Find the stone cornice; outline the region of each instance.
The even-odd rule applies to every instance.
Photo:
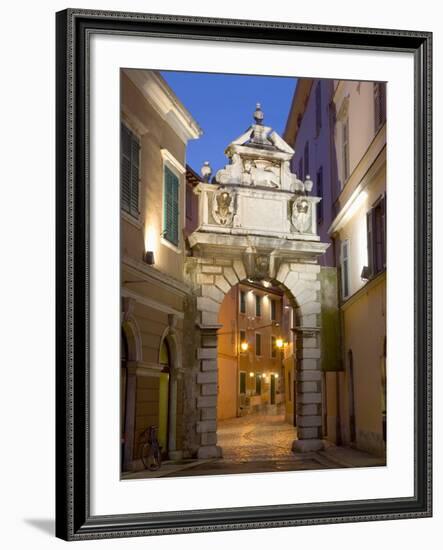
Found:
[[[197,139],[203,134],[202,130],[189,112],[180,101],[158,71],[152,71],[132,69],[123,69],[123,71],[165,121],[176,131],[179,136],[185,143],[190,139]]]
[[[190,288],[184,283],[164,273],[153,267],[148,265],[143,262],[127,256],[122,256],[122,265],[134,272],[134,274],[140,277],[146,281],[155,281],[155,283],[166,287],[171,292],[182,297],[190,293]]]

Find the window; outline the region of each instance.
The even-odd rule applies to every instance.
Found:
[[[255,338],[255,355],[257,356],[261,356],[261,335],[260,333],[256,333]]]
[[[261,378],[261,374],[257,373],[255,376],[255,392],[257,395],[261,395],[261,383],[262,379]]]
[[[164,224],[163,237],[177,247],[179,243],[179,179],[175,173],[166,165],[164,168],[164,201],[163,206],[164,210],[163,214]]]
[[[317,84],[315,93],[316,115],[316,136],[318,136],[319,135],[322,124],[321,102],[321,84],[320,80]]]
[[[246,313],[246,292],[244,291],[240,291],[240,313]]]
[[[255,295],[255,312],[257,317],[260,317],[261,315],[261,296],[259,295]]]
[[[343,300],[349,296],[349,240],[341,242],[341,273],[342,295]]]
[[[346,119],[342,124],[342,155],[343,171],[342,169],[343,175],[343,185],[349,176],[349,121]]]
[[[277,356],[276,340],[275,336],[271,336],[271,357],[274,358]]]
[[[385,216],[385,197],[383,196],[367,214],[367,236],[369,272],[370,276],[375,276],[385,269],[386,265],[386,239]]]
[[[242,395],[246,393],[246,372],[242,371],[240,372],[239,383],[239,393]]]
[[[276,300],[272,299],[270,301],[271,306],[270,309],[270,320],[272,321],[276,321]]]
[[[304,149],[304,171],[305,176],[309,175],[309,142],[306,142]]]
[[[135,135],[123,124],[121,125],[121,207],[124,211],[137,218],[139,215],[139,154],[140,148],[139,141]]]
[[[303,166],[303,160],[302,156],[299,160],[298,173],[298,175],[297,173],[299,179],[302,180],[304,179]]]
[[[376,133],[386,120],[386,83],[380,82],[374,82],[374,127]]]
[[[321,166],[317,173],[316,181],[317,189],[317,196],[321,198],[322,200],[321,201],[317,203],[317,224],[321,224],[323,220],[324,211],[323,200],[323,169]]]

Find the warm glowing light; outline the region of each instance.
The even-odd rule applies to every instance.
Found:
[[[279,374],[277,373],[273,375],[275,376],[274,377],[277,379],[279,378]]]
[[[244,341],[242,343],[241,341],[240,347],[243,352],[246,352],[247,351],[249,346],[248,343],[249,342]]]
[[[249,375],[250,378],[253,378],[254,376],[254,372],[250,372]]]
[[[146,226],[145,231],[145,251],[151,251],[155,252],[157,249],[157,241],[158,241],[157,237],[156,232],[153,226]]]
[[[263,280],[262,283],[264,287],[268,288],[272,285],[271,284],[269,281]]]
[[[284,346],[284,342],[282,338],[277,338],[275,344],[276,342],[276,347],[278,348],[282,348]]]

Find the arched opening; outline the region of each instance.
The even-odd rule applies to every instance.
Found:
[[[229,460],[254,459],[261,460],[277,454],[290,455],[292,444],[297,435],[295,424],[296,413],[295,358],[296,352],[295,319],[292,296],[279,282],[268,279],[254,281],[245,279],[231,287],[222,301],[218,314],[217,383],[217,443],[222,449],[224,458]]]
[[[387,381],[386,364],[386,337],[384,337],[383,346],[383,350],[381,362],[381,401],[382,423],[382,434],[384,443],[386,444],[386,426],[387,390],[386,379]]]
[[[159,361],[161,368],[159,386],[159,408],[158,437],[159,443],[162,449],[162,452],[166,457],[169,450],[170,414],[170,376],[172,368],[171,359],[171,350],[167,338],[163,338],[160,348]]]
[[[120,431],[121,453],[120,457],[121,465],[121,470],[123,466],[125,446],[126,437],[127,411],[127,392],[128,370],[127,366],[129,353],[128,352],[128,342],[123,328],[121,331],[121,342],[120,346],[121,356],[120,385]]]

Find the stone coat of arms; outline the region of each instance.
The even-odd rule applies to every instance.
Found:
[[[233,194],[223,188],[214,194],[212,205],[212,214],[215,221],[219,224],[225,226],[231,224],[234,214],[234,199]]]
[[[312,217],[311,206],[311,202],[304,197],[298,197],[293,203],[291,220],[294,227],[296,231],[300,233],[304,233],[309,231],[311,227],[311,215]]]

